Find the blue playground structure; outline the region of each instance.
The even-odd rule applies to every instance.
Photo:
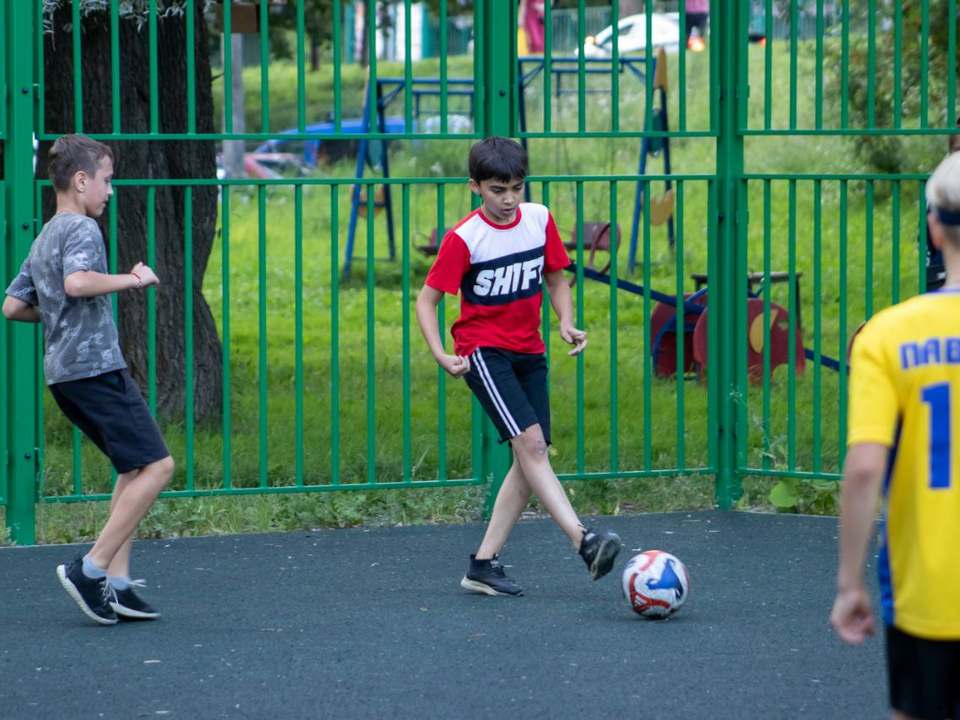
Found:
[[[413,95],[412,121],[415,127],[421,126],[421,115],[432,111],[424,108],[422,99],[441,96],[440,78],[411,77],[409,85],[406,78],[377,78],[375,91],[376,109],[371,108],[370,91],[366,92],[363,112],[356,133],[377,133],[403,132],[404,123],[386,115],[387,108],[405,89]],[[648,65],[654,71],[655,106],[647,115],[644,130],[663,131],[668,130],[667,103],[667,85],[665,81],[665,55],[661,52],[652,58],[641,56],[626,56],[618,59],[618,73],[629,72],[643,83]],[[526,147],[525,133],[527,127],[525,89],[548,65],[541,56],[518,57],[518,110],[522,144]],[[646,174],[647,158],[663,154],[664,174],[671,174],[669,137],[643,137],[637,174]],[[357,221],[365,206],[359,185],[354,185],[343,273],[344,280],[349,278],[354,252]],[[370,141],[362,139],[358,148],[356,177],[361,178],[368,167],[372,170],[378,165],[383,177],[389,177],[388,141],[383,139],[378,163],[368,158]],[[448,116],[462,116],[472,119],[474,103],[474,82],[472,78],[449,78],[447,82],[449,96],[465,97],[469,99],[467,110],[448,110]],[[579,74],[579,59],[575,57],[554,57],[550,64],[551,75],[557,79],[553,89],[557,96],[577,91],[563,88],[561,77]],[[391,188],[387,183],[380,195],[375,194],[374,207],[386,209],[389,260],[395,260],[396,250]],[[635,268],[640,217],[643,201],[643,183],[638,182],[635,197],[629,258],[630,271]],[[609,75],[612,60],[607,58],[584,58],[585,73],[593,75]],[[434,229],[429,244],[420,248],[425,253],[434,254],[442,229]],[[674,240],[674,225],[671,211],[668,221],[668,240],[672,249]],[[671,185],[669,178],[665,183],[666,193],[672,201]],[[586,92],[609,92],[604,89],[593,89]],[[600,226],[604,223],[589,223],[591,227]],[[526,192],[529,201],[529,185]]]

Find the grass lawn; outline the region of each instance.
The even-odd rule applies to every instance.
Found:
[[[332,293],[332,241],[342,264],[350,209],[350,185],[339,187],[338,234],[333,239],[331,189],[309,185],[302,192],[302,458],[297,457],[296,353],[297,267],[295,189],[243,187],[229,191],[229,234],[219,233],[204,280],[204,293],[222,330],[229,314],[231,399],[230,476],[233,487],[328,484],[334,476],[344,482],[472,478],[470,396],[464,383],[442,378],[419,334],[412,305],[431,261],[411,249],[406,279],[400,262],[355,260],[352,277]],[[567,483],[571,499],[582,514],[711,508],[713,497],[712,465],[706,382],[651,378],[644,320],[654,303],[589,281],[575,289],[578,316],[591,339],[581,365],[566,357],[553,323],[548,325],[555,470],[560,474],[669,470],[666,477]],[[803,344],[839,358],[850,334],[867,315],[917,292],[918,278],[918,184],[851,181],[845,186],[846,226],[841,228],[841,182],[811,182],[771,181],[766,213],[763,180],[747,183],[746,266],[762,271],[768,246],[770,269],[801,271]],[[480,516],[485,489],[483,485],[397,492],[368,491],[172,500],[159,503],[140,527],[142,537],[377,523],[412,523],[475,520]],[[770,509],[768,470],[839,471],[843,405],[840,375],[808,365],[792,386],[786,366],[776,370],[769,385],[769,418],[764,415],[763,386],[747,386],[742,396],[741,465],[761,476],[745,480],[741,507]],[[616,211],[623,234],[617,265],[620,277],[668,293],[694,290],[690,274],[708,270],[708,182],[690,179],[683,183],[683,213],[677,217],[677,248],[669,248],[665,227],[639,228],[638,267],[631,277],[627,268],[635,183],[616,183]],[[640,139],[542,139],[529,142],[533,175],[636,174]],[[862,168],[840,138],[747,138],[747,172],[857,172]],[[472,209],[469,189],[462,184],[411,186],[409,214],[402,215],[399,187],[394,185],[398,251],[402,252],[404,227],[417,245],[436,227],[448,227]],[[193,440],[194,463],[188,467],[184,423],[164,423],[163,431],[179,465],[173,487],[218,488],[225,481],[222,419],[199,422]],[[462,177],[469,140],[393,142],[389,162],[394,177]],[[40,504],[39,541],[51,542],[93,538],[105,516],[106,503]],[[70,427],[47,398],[44,496],[70,494],[76,480]],[[688,54],[684,112],[687,130],[710,129],[707,55]],[[270,117],[273,130],[296,124],[296,69],[276,62],[270,66]],[[564,237],[577,225],[578,194],[575,182],[530,183],[534,202],[546,198]],[[685,138],[671,140],[672,172],[687,175],[716,172],[713,138]],[[84,439],[79,477],[84,493],[110,491],[110,467]],[[611,184],[602,178],[581,185],[584,220],[610,220]],[[307,77],[308,123],[333,108],[329,71]],[[830,484],[796,486],[799,511],[834,512],[835,486]],[[621,79],[621,128],[640,129],[645,93]],[[344,117],[359,116],[364,75],[353,66],[343,68]],[[553,128],[577,129],[577,97],[565,95],[552,103]],[[245,73],[248,130],[258,130],[259,69]],[[587,128],[600,129],[609,121],[610,97],[589,95]],[[377,214],[371,239],[377,258],[387,256],[386,218]],[[750,127],[763,124],[763,83],[756,83],[749,103]],[[532,131],[543,118],[542,91],[533,86],[527,99]],[[802,87],[798,115],[801,125],[812,123],[811,88]],[[339,351],[339,406],[331,406],[332,349]],[[471,58],[450,58],[449,76],[471,76]],[[320,169],[323,176],[352,177],[350,160]],[[750,46],[751,77],[762,77],[763,51]],[[773,110],[774,126],[785,124],[789,107],[777,96]],[[356,255],[367,255],[367,226],[359,219]],[[788,68],[789,56],[781,45],[773,52],[777,74]],[[444,303],[444,328],[456,318],[459,302],[451,298]],[[406,330],[410,344],[409,383],[404,382],[402,358]],[[417,64],[415,75],[436,75],[437,60]],[[774,285],[772,301],[788,305],[787,285]],[[260,333],[260,291],[266,295],[266,335]],[[338,462],[331,449],[334,415],[339,423]],[[679,92],[670,95],[671,125],[679,115]],[[379,75],[402,74],[402,65],[380,64]],[[662,156],[648,160],[647,173],[662,173]],[[802,71],[814,62],[806,47],[799,57]],[[410,397],[409,426],[404,426],[404,397]],[[229,280],[229,309],[223,303],[224,279]],[[670,76],[677,78],[676,56],[669,58]],[[266,394],[260,393],[260,372],[266,372]],[[872,214],[867,212],[866,193],[873,192]],[[260,343],[266,347],[266,365],[260,366]],[[664,188],[658,181],[649,191],[656,197]],[[917,163],[939,152],[929,148]]]

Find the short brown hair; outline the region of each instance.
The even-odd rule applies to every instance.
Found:
[[[113,152],[107,145],[78,134],[69,134],[62,136],[55,141],[48,155],[48,167],[49,177],[56,191],[63,192],[69,189],[71,180],[77,172],[82,171],[94,176],[100,162],[104,157],[113,160]]]

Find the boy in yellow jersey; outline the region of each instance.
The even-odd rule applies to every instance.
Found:
[[[863,583],[863,566],[874,525],[878,497],[883,493],[881,544],[878,560],[882,615],[886,630],[890,698],[895,718],[960,718],[960,457],[960,397],[960,152],[942,161],[926,186],[932,243],[942,251],[947,274],[943,288],[884,310],[869,321],[854,343],[851,365],[848,452],[843,474],[838,591],[830,618],[842,640],[857,645],[874,631],[869,597]]]

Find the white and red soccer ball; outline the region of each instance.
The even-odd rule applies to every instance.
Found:
[[[675,614],[687,599],[689,588],[689,575],[686,568],[680,560],[671,554],[656,550],[649,550],[636,555],[627,563],[622,575],[622,587],[624,596],[633,611],[646,618],[662,618]]]

